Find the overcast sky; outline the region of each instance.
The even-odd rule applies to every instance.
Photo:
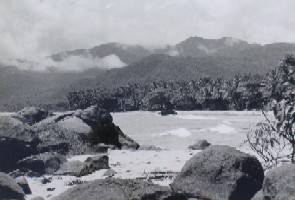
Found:
[[[252,43],[295,42],[295,0],[174,0],[0,0],[0,59],[14,58],[35,59],[56,52],[78,48],[87,48],[107,42],[116,42],[128,44],[141,44],[149,46],[161,46],[167,44],[175,44],[191,36],[198,36],[208,38],[220,38],[226,36],[242,39]]]

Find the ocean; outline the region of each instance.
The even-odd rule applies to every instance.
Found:
[[[235,147],[241,147],[246,139],[246,135],[249,130],[259,122],[264,121],[264,118],[261,111],[178,111],[178,115],[161,116],[158,112],[136,111],[135,112],[113,113],[114,123],[120,127],[123,132],[142,145],[152,145],[171,150],[182,150],[187,149],[188,146],[195,143],[196,141],[205,139],[212,144],[219,145],[227,145]]]

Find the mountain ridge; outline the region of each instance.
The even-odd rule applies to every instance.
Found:
[[[119,87],[131,83],[145,84],[149,82],[158,81],[172,81],[195,80],[205,76],[210,76],[214,78],[230,78],[237,74],[244,74],[253,73],[264,74],[275,67],[279,65],[280,60],[287,54],[295,54],[295,44],[285,43],[277,43],[264,45],[254,44],[250,44],[244,41],[236,40],[229,38],[223,38],[215,40],[196,37],[192,37],[176,45],[152,50],[136,46],[121,45],[117,43],[106,44],[102,46],[97,46],[91,50],[83,49],[76,50],[73,55],[83,55],[90,52],[95,56],[106,56],[110,53],[113,54],[118,53],[117,57],[131,63],[126,66],[121,68],[108,69],[92,68],[81,72],[63,71],[45,71],[19,70],[18,68],[10,66],[0,66],[0,110],[11,108],[15,105],[20,105],[14,109],[18,110],[25,106],[44,104],[66,103],[66,94],[71,91],[84,90],[102,87]],[[197,44],[203,44],[207,49],[201,48]]]

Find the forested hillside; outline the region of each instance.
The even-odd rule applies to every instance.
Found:
[[[263,75],[267,73],[280,63],[281,59],[288,54],[295,54],[295,44],[279,43],[265,45],[253,44],[231,38],[211,39],[206,39],[198,37],[192,37],[176,45],[153,49],[144,47],[137,45],[124,45],[115,43],[105,44],[88,49],[81,49],[59,53],[50,56],[55,62],[59,62],[70,56],[81,56],[90,55],[93,57],[104,57],[110,55],[115,55],[122,61],[129,65],[121,68],[108,69],[92,68],[82,72],[66,71],[43,71],[21,70],[16,67],[10,66],[0,66],[0,111],[7,111],[19,110],[25,106],[37,106],[44,107],[55,110],[68,109],[66,94],[80,90],[94,90],[106,88],[108,89],[124,87],[127,85],[137,85],[144,86],[156,82],[174,83],[179,82],[188,82],[192,81],[197,82],[206,77],[210,77],[214,80],[222,79],[225,83],[237,75],[241,76],[258,74]]]

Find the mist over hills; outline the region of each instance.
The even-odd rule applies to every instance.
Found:
[[[265,45],[255,44],[250,44],[244,41],[227,37],[219,39],[206,39],[198,37],[192,37],[176,45],[153,49],[144,47],[139,45],[126,45],[115,43],[111,43],[105,44],[88,49],[79,49],[51,55],[50,58],[55,62],[62,62],[73,56],[87,58],[104,58],[113,55],[128,66],[112,69],[88,68],[82,72],[62,71],[63,70],[41,72],[29,70],[19,70],[18,68],[10,66],[0,66],[0,110],[11,110],[18,109],[24,106],[33,105],[51,105],[59,103],[65,103],[66,99],[66,94],[71,91],[82,89],[90,89],[100,87],[117,87],[132,83],[144,84],[153,81],[170,81],[193,80],[206,76],[225,78],[230,78],[236,74],[253,73],[264,74],[275,67],[286,54],[295,54],[295,44],[283,43],[277,43]]]
[[[51,55],[53,61],[60,62],[72,56],[83,56],[81,57],[89,56],[102,58],[111,55],[115,55],[123,62],[129,65],[153,54],[163,54],[175,57],[190,57],[199,58],[211,56],[241,57],[242,53],[250,57],[264,56],[265,57],[275,55],[280,52],[284,54],[287,53],[294,53],[295,49],[295,44],[283,43],[277,43],[264,45],[256,44],[250,44],[245,41],[229,37],[224,37],[220,39],[206,39],[199,37],[191,37],[173,46],[169,45],[161,48],[149,48],[138,45],[130,45],[115,43],[108,43],[88,49],[78,49],[70,51],[66,51]]]
[[[84,81],[80,81],[77,85],[84,87],[99,87],[118,86],[125,85],[129,83],[147,83],[153,81],[177,81],[198,79],[204,76],[210,76],[214,78],[230,78],[237,74],[245,74],[252,73],[264,74],[279,64],[280,60],[287,54],[295,54],[295,44],[279,43],[264,45],[254,44],[250,44],[244,41],[231,38],[211,39],[205,39],[198,37],[192,37],[174,46],[168,46],[162,49],[157,49],[149,52],[153,53],[122,68],[109,70],[99,74],[95,79]],[[128,52],[128,47],[124,49]],[[120,57],[119,53],[117,56]]]

